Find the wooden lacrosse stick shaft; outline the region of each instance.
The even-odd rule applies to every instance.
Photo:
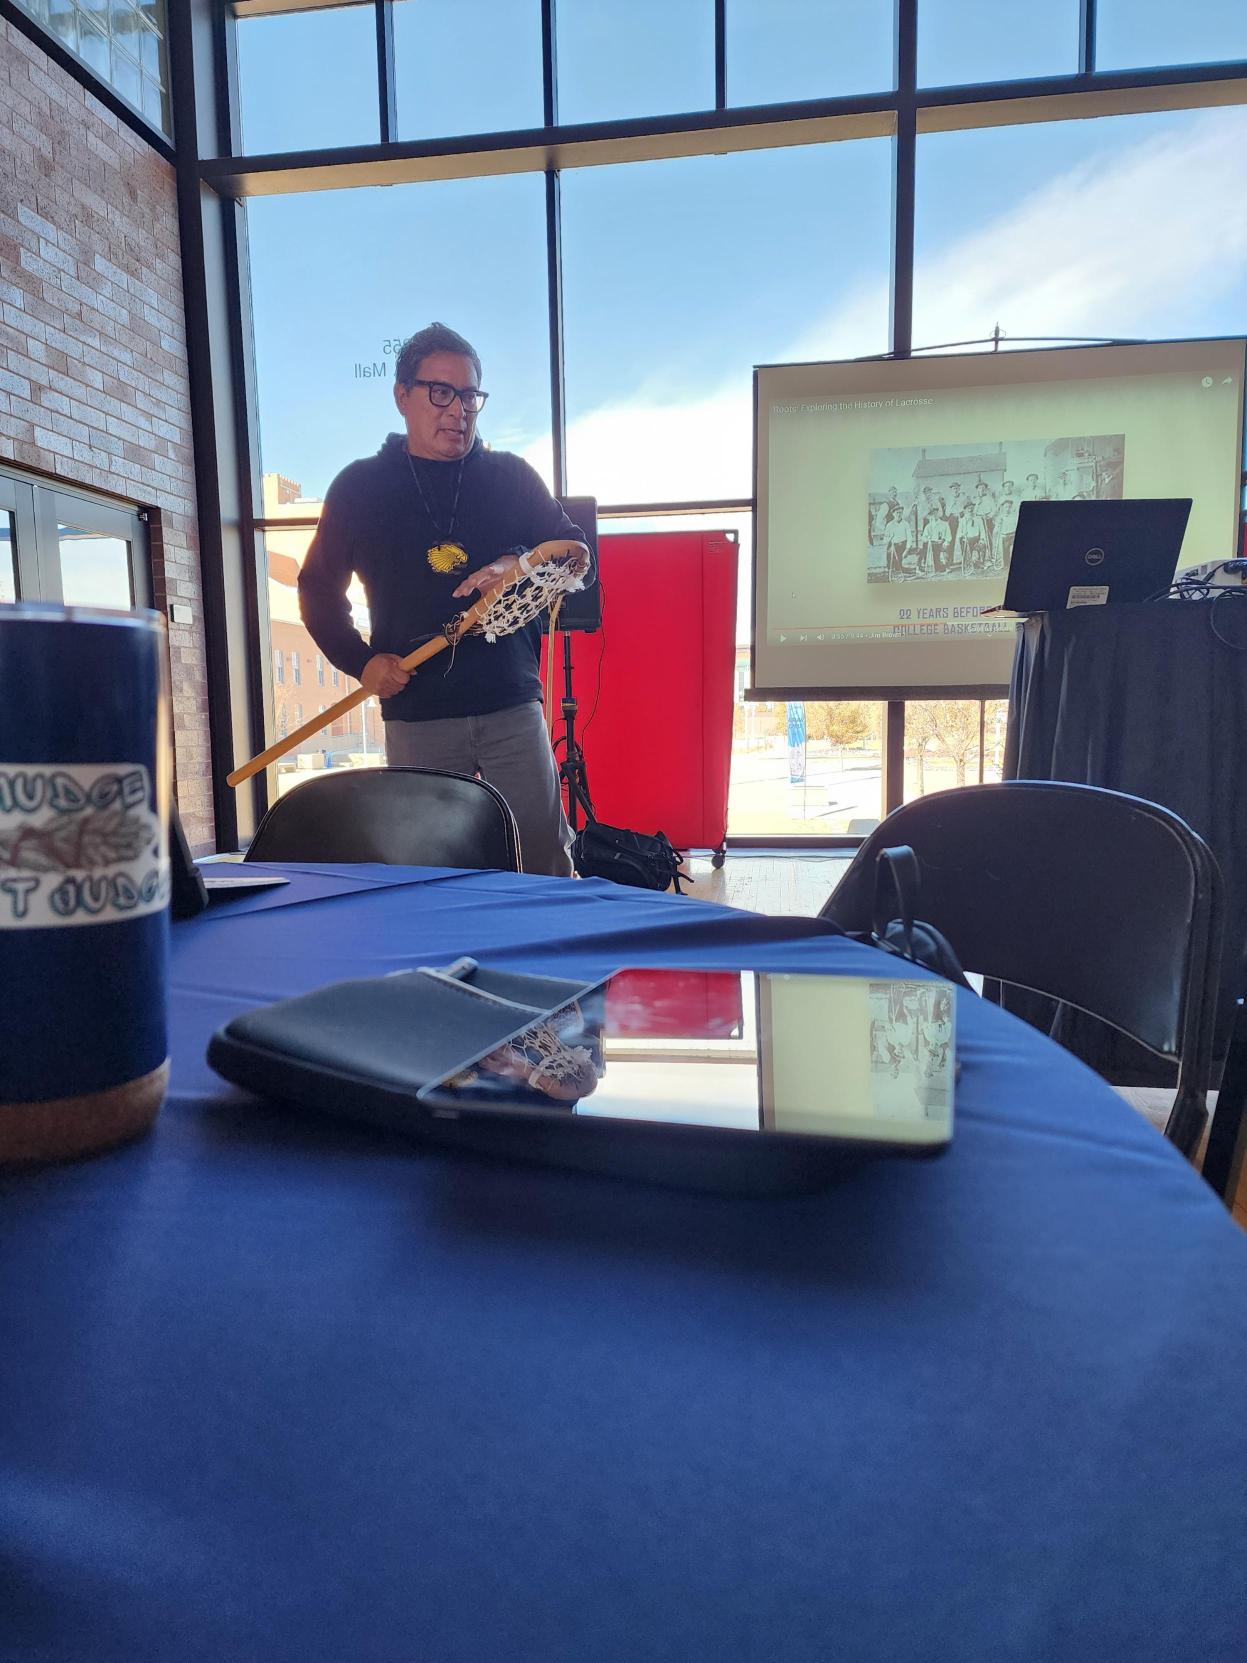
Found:
[[[361,686],[226,776],[230,787],[236,787],[361,704],[371,695]],[[518,567],[498,584],[482,592],[481,598],[459,616],[459,634],[465,633],[479,621],[499,593],[522,579],[524,571]],[[526,563],[529,568],[583,549],[584,545],[576,541],[559,539],[541,543],[527,554]],[[449,643],[445,635],[438,635],[400,659],[401,667],[409,673],[448,647]]]

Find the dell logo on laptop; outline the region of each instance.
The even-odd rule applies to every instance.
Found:
[[[1105,557],[1105,553],[1103,549],[1099,547],[1093,547],[1086,552],[1084,556],[1085,563],[1090,567],[1095,567],[1103,563]]]

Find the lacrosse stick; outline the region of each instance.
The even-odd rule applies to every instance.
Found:
[[[500,583],[485,590],[478,601],[446,623],[439,634],[400,660],[402,668],[410,672],[468,634],[483,634],[488,643],[519,630],[567,592],[581,589],[590,564],[589,551],[579,542],[561,539],[544,542],[520,557],[518,564]],[[229,786],[239,785],[365,701],[371,695],[361,686],[228,775]]]

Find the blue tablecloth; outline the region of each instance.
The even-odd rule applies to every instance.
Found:
[[[355,868],[293,873],[290,886],[230,903],[174,930],[172,1097],[151,1137],[113,1155],[0,1180],[0,1656],[8,1663],[688,1663],[692,1660],[878,1663],[1137,1663],[1247,1657],[1247,1495],[1240,1438],[1247,1367],[1247,1239],[1175,1151],[1082,1065],[997,1009],[961,999],[957,1141],[936,1163],[877,1162],[817,1196],[741,1201],[418,1152],[398,1139],[261,1104],[223,1087],[202,1061],[211,1031],[245,1006],[326,982],[470,953],[487,962],[588,976],[625,963],[879,971],[880,960],[808,919],[768,919],[678,898],[541,878]]]

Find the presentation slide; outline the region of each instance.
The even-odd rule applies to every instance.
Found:
[[[756,572],[754,607],[754,689],[759,693],[1003,689],[1009,678],[1017,623],[980,614],[1002,603],[1020,505],[1025,501],[1191,497],[1193,506],[1179,561],[1179,569],[1238,554],[1246,343],[1239,339],[763,367],[756,370]]]

